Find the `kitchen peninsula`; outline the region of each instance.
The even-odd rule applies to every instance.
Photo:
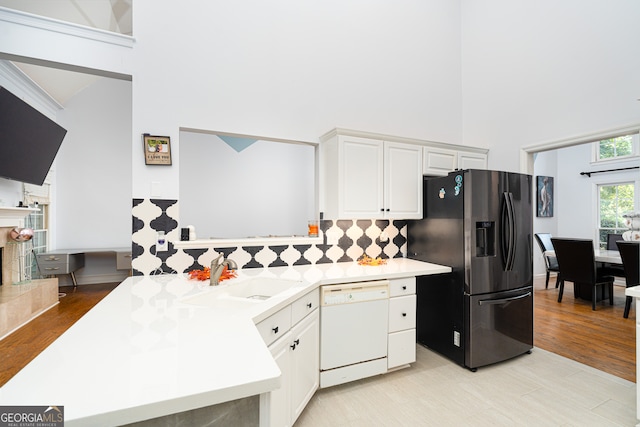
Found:
[[[221,306],[209,307],[184,303],[188,298],[214,291],[207,283],[190,280],[183,274],[129,277],[49,347],[0,389],[0,405],[64,405],[66,426],[93,425],[122,425],[237,401],[254,400],[247,407],[255,413],[258,409],[256,397],[280,387],[280,371],[255,325],[321,285],[446,273],[451,268],[407,259],[400,258],[390,260],[383,266],[361,266],[354,262],[240,270],[237,278],[221,286],[233,286],[234,282],[256,277],[278,278],[297,282],[292,287],[266,300],[239,308]]]

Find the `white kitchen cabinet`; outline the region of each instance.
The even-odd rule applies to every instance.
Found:
[[[408,278],[394,279],[390,281],[389,320],[388,350],[387,361],[388,369],[396,368],[416,361],[416,280],[414,276]]]
[[[299,323],[292,330],[292,338],[295,348],[290,346],[292,356],[291,361],[291,370],[292,374],[290,383],[291,393],[291,425],[296,421],[319,386],[319,309],[315,311]]]
[[[423,172],[425,175],[442,176],[446,176],[449,172],[454,170],[457,168],[458,160],[458,154],[456,150],[445,149],[433,147],[423,147]]]
[[[356,218],[368,219],[385,218],[410,219],[422,217],[422,147],[418,145],[353,136],[335,135],[323,142],[323,169],[324,211],[327,218]]]
[[[260,427],[276,427],[292,426],[319,386],[319,290],[315,289],[294,302],[258,324],[258,329],[266,343],[270,343],[269,349],[281,372],[281,385],[279,389],[260,395]],[[273,340],[273,328],[278,328],[279,339]],[[283,331],[279,328],[285,325],[292,325]]]
[[[488,165],[488,161],[487,154],[485,153],[458,151],[457,169],[487,169]]]
[[[422,166],[424,175],[437,176],[446,176],[448,173],[457,169],[487,169],[488,165],[488,158],[487,154],[484,150],[474,151],[468,151],[431,146],[425,146],[423,150],[423,162]]]

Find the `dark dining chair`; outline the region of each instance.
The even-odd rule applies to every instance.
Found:
[[[617,246],[622,260],[625,273],[626,288],[640,285],[640,242],[618,241]],[[633,297],[627,296],[625,302],[625,307],[623,317],[628,318],[629,313]]]
[[[603,270],[606,274],[611,275],[618,277],[625,277],[625,272],[623,266],[615,264],[607,263],[602,263]],[[611,233],[607,235],[607,241],[606,250],[618,250],[616,243],[623,240],[622,234],[617,234]]]
[[[548,254],[549,251],[553,251],[554,249],[551,239],[551,233],[536,233],[535,238],[543,255],[545,263],[546,271],[546,277],[545,288],[548,288],[548,285],[550,277],[550,273],[552,272],[556,273],[556,283],[555,287],[558,288],[560,280],[559,273],[559,269],[556,257]]]
[[[606,249],[609,250],[618,250],[618,248],[616,244],[617,241],[623,241],[623,239],[622,234],[609,233],[611,234],[607,234],[607,244]]]
[[[601,287],[602,300],[605,298],[605,290],[608,289],[610,305],[613,305],[613,287],[614,277],[610,275],[605,275],[597,269],[592,240],[581,239],[551,238],[554,247],[561,275],[559,289],[558,302],[562,301],[564,286],[565,281],[573,282],[575,289],[586,286],[591,286],[592,311],[596,309],[597,293],[597,288]]]

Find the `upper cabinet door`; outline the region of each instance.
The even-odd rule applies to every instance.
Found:
[[[406,219],[417,219],[422,218],[422,147],[418,145],[384,141],[384,179],[385,189],[384,193],[385,201],[385,218]]]
[[[383,184],[383,142],[378,140],[356,137],[341,136],[339,142],[339,153],[338,157],[339,169],[338,185],[339,199],[339,218],[382,218],[384,213]]]
[[[431,147],[424,147],[423,164],[423,172],[425,175],[442,176],[446,176],[451,171],[456,170],[458,163],[458,152],[455,150]]]
[[[482,153],[467,152],[459,151],[458,156],[457,169],[487,169],[488,163],[487,155]]]

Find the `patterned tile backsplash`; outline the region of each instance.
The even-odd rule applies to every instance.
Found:
[[[178,218],[178,201],[159,199],[134,199],[132,211],[132,266],[134,275],[144,275],[175,272],[182,273],[208,266],[213,258],[220,253],[231,258],[242,268],[257,268],[330,263],[356,260],[365,253],[370,257],[393,258],[406,256],[407,230],[407,220],[355,220],[351,219],[323,220],[319,224],[323,238],[323,244],[281,244],[270,246],[236,246],[195,249],[176,249],[171,242],[180,240],[180,232]],[[156,254],[156,237],[158,231],[164,231],[169,242],[167,251]],[[334,241],[338,241],[336,245],[327,245],[327,235]],[[383,243],[379,237],[384,233],[387,238]]]

